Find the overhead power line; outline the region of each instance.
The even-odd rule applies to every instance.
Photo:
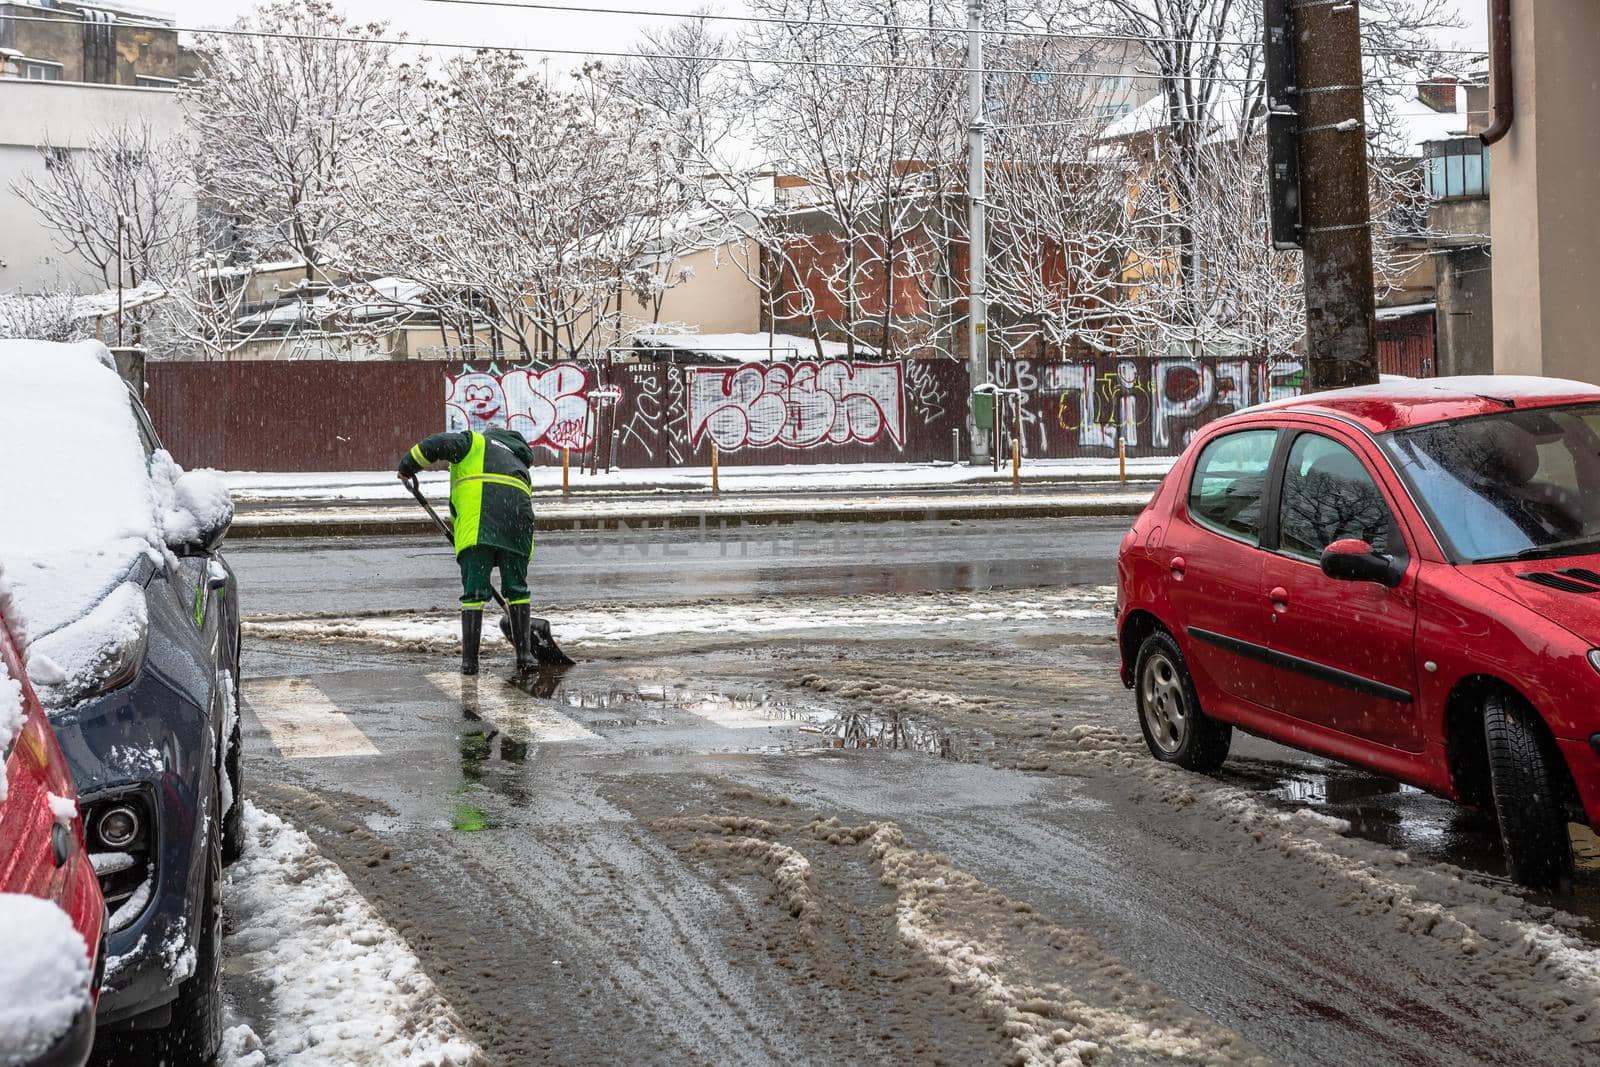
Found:
[[[689,61],[747,66],[801,67],[809,69],[847,69],[921,73],[967,74],[964,65],[908,64],[842,60],[817,60],[777,57],[724,56],[716,57],[683,53],[614,51],[521,46],[475,42],[443,42],[394,37],[378,37],[299,33],[249,29],[181,26],[170,23],[128,20],[114,25],[206,36],[308,41],[342,44],[386,45],[395,47],[458,51],[495,51],[527,55],[617,59],[633,61]],[[990,67],[987,74],[1038,77],[1042,79],[1096,80],[1124,76],[1140,81],[1159,80],[1162,74],[1118,74],[1101,70],[1059,70],[1050,68]],[[1218,84],[1256,87],[1264,83],[1261,78],[1230,75],[1196,75],[1177,79],[1189,84]],[[0,26],[7,20],[18,22],[60,24],[62,20],[49,17],[0,14]],[[1415,79],[1368,79],[1363,85],[1406,87],[1413,85]]]
[[[664,12],[646,9],[584,6],[516,0],[424,0],[430,3],[565,13],[595,14],[749,24],[777,25],[802,28],[851,29],[965,35],[968,29],[955,25],[944,25],[789,18],[779,16],[737,15],[708,12]],[[1077,31],[1053,31],[1020,26],[978,30],[986,36],[1097,42],[1191,44],[1193,39],[1148,35]],[[1400,49],[1369,49],[1367,54],[1400,55],[1416,54],[1474,56],[1486,56],[1486,50],[1435,47]],[[1204,43],[1232,47],[1254,45],[1260,42],[1224,39]]]

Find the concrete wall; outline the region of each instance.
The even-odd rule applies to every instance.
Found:
[[[59,238],[10,187],[29,173],[43,174],[44,164],[37,146],[47,135],[53,146],[80,150],[96,130],[145,121],[159,137],[177,133],[181,124],[176,92],[170,90],[0,79],[0,291],[35,292],[64,289],[90,293],[106,288],[105,281],[71,253],[65,252]]]
[[[1600,334],[1600,215],[1594,207],[1594,189],[1600,173],[1600,123],[1595,122],[1595,104],[1600,98],[1594,63],[1600,52],[1600,6],[1588,0],[1512,0],[1515,122],[1508,136],[1491,149],[1495,370],[1502,373],[1544,374],[1600,383],[1600,363],[1595,346]]]

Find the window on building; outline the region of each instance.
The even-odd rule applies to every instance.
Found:
[[[50,81],[62,81],[63,64],[43,60],[21,59],[18,61],[20,76],[27,80]]]
[[[167,78],[140,75],[136,77],[136,85],[140,87],[168,89],[175,89],[179,87],[179,80]]]
[[[1424,184],[1427,195],[1434,199],[1456,199],[1484,197],[1489,193],[1489,161],[1488,150],[1476,136],[1429,142],[1424,145]]]

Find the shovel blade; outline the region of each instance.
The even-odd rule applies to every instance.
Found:
[[[529,639],[535,656],[541,666],[572,666],[576,662],[564,653],[555,642],[548,621],[542,618],[530,618]]]

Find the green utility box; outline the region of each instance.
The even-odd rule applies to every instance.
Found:
[[[972,394],[974,421],[976,428],[986,430],[994,428],[994,408],[995,394],[991,391],[976,391]]]

